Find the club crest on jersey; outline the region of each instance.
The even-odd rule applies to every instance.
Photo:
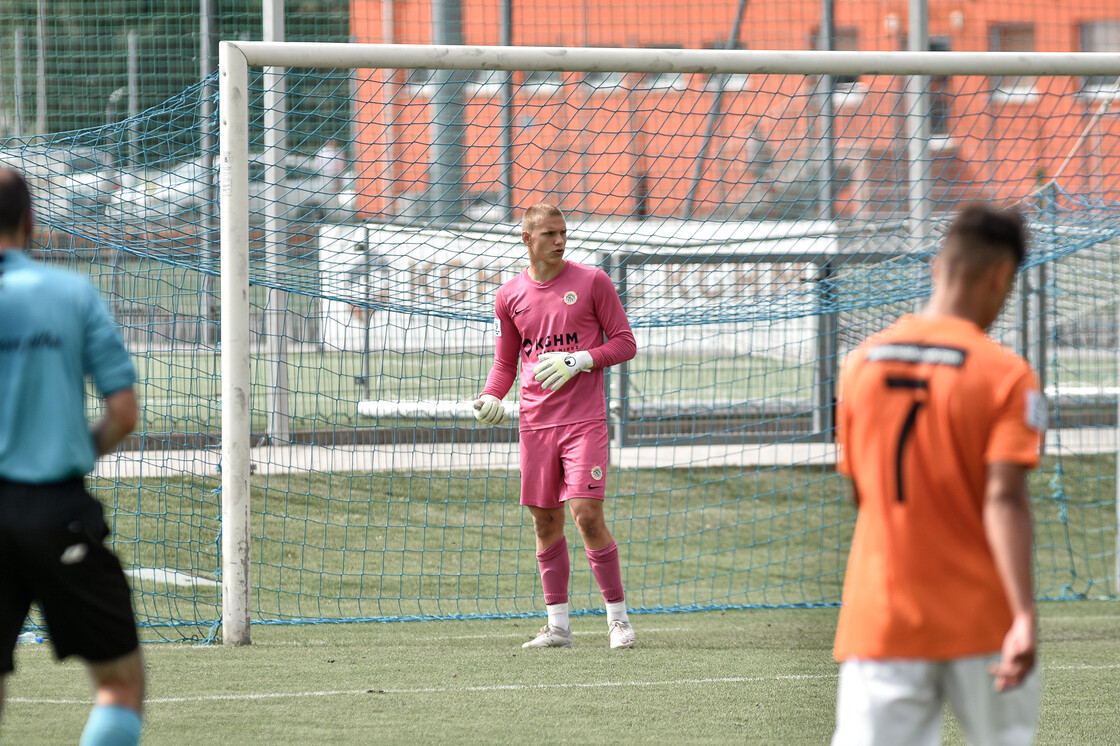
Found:
[[[602,479],[603,475],[603,471],[601,466],[597,465],[592,468],[590,473],[593,480],[597,481]]]
[[[501,323],[499,318],[495,317],[493,323],[494,334],[497,338],[502,336]]]
[[[578,294],[574,291],[567,291],[563,297],[563,301],[568,305],[574,305],[578,300]]]

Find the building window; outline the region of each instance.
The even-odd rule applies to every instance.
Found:
[[[721,75],[717,74],[708,76],[705,82],[706,90],[716,90],[722,82],[722,91],[731,92],[749,89],[749,75],[745,73],[730,73]],[[741,50],[745,48],[740,39],[730,48],[728,41],[724,40],[709,41],[702,44],[705,49],[731,49]]]
[[[1085,52],[1120,52],[1120,21],[1085,22],[1080,26],[1081,50]],[[1084,78],[1082,88],[1083,94],[1096,98],[1109,98],[1120,97],[1120,79],[1112,76],[1092,76]]]
[[[687,88],[687,81],[685,75],[681,73],[674,73],[667,72],[663,73],[646,73],[642,75],[638,87],[639,89],[652,90],[683,90]]]
[[[994,24],[990,30],[990,51],[1003,52],[1035,52],[1034,25],[1030,23]],[[1036,95],[1036,78],[1031,76],[992,77],[992,96],[1001,100],[1010,101],[1028,99]]]
[[[930,134],[934,137],[945,138],[951,134],[949,118],[951,107],[951,94],[949,90],[949,76],[930,76],[928,82],[930,98]],[[948,38],[931,38],[929,42],[930,51],[939,52],[950,51],[950,43]]]
[[[626,73],[616,72],[590,72],[585,74],[582,83],[587,87],[591,89],[593,93],[607,93],[623,86],[625,81]]]
[[[722,83],[721,90],[728,92],[737,91],[743,91],[749,88],[750,79],[748,74],[742,73],[731,73],[727,74],[710,76],[711,79],[708,85],[709,90],[714,90],[721,81]]]
[[[636,87],[640,90],[683,90],[687,88],[687,79],[685,75],[681,73],[675,73],[668,72],[664,73],[646,73],[642,74]],[[661,47],[664,49],[674,49],[680,47]]]
[[[859,51],[858,30],[853,27],[839,27],[834,29],[834,34],[831,47],[832,51]],[[859,75],[838,75],[834,77],[834,82],[838,90],[853,90],[858,83]],[[816,28],[811,37],[811,49],[816,50],[821,49],[820,29]]]
[[[524,73],[523,85],[529,94],[538,93],[548,93],[559,91],[562,87],[564,83],[564,77],[562,73],[557,71],[549,71],[540,70],[536,71],[529,71]]]
[[[503,85],[511,74],[510,72],[499,70],[476,70],[471,72],[471,77],[469,85],[471,92],[480,95],[495,95],[501,92]]]
[[[446,96],[453,95],[459,95],[466,91],[474,90],[470,76],[467,71],[447,70],[412,69],[407,72],[405,84],[413,96],[430,98],[442,94]]]
[[[430,96],[434,87],[429,85],[433,71],[425,69],[412,69],[407,71],[405,84],[411,91],[413,95],[426,95]]]

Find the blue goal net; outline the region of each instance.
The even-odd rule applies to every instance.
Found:
[[[570,258],[603,267],[616,282],[638,339],[638,356],[607,376],[611,455],[606,512],[619,546],[629,606],[640,612],[837,604],[855,514],[834,465],[832,414],[839,361],[864,337],[921,305],[929,292],[928,261],[957,206],[979,197],[1020,208],[1031,222],[1032,254],[992,335],[1032,361],[1047,391],[1050,424],[1041,468],[1031,476],[1038,597],[1056,599],[1116,596],[1117,257],[1120,244],[1120,125],[1101,81],[1070,76],[930,78],[921,128],[914,132],[905,78],[883,75],[839,76],[401,70],[289,70],[281,121],[265,110],[266,77],[252,75],[249,179],[252,379],[251,612],[254,623],[285,623],[538,615],[544,610],[530,520],[520,505],[516,424],[491,430],[476,424],[469,410],[491,365],[493,293],[525,266],[518,219],[528,204],[551,201],[567,212]],[[221,620],[221,465],[217,83],[212,77],[161,104],[110,126],[0,142],[0,163],[24,170],[35,192],[35,256],[86,273],[108,299],[139,369],[143,422],[119,454],[102,460],[90,485],[110,509],[115,549],[132,578],[137,613],[152,638],[209,638]],[[603,606],[571,526],[573,609],[595,613]]]

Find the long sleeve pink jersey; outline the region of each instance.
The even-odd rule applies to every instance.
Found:
[[[636,352],[636,343],[618,293],[608,276],[600,269],[568,261],[558,276],[547,282],[539,283],[531,279],[526,270],[498,290],[495,306],[495,361],[482,393],[502,398],[511,388],[521,363],[520,428],[528,430],[606,419],[606,407],[603,368],[632,359]],[[589,350],[595,367],[591,370],[575,376],[557,392],[543,389],[533,376],[533,369],[542,353]]]

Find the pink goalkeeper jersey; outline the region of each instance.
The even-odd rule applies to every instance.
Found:
[[[632,359],[636,352],[636,344],[618,293],[608,276],[600,269],[568,261],[557,277],[543,284],[530,279],[526,270],[498,290],[495,306],[495,361],[482,393],[503,398],[515,380],[519,361],[521,365],[520,429],[538,429],[573,423],[607,419],[603,368]],[[576,375],[558,391],[544,390],[532,375],[541,353],[589,350],[595,367],[591,371]]]

